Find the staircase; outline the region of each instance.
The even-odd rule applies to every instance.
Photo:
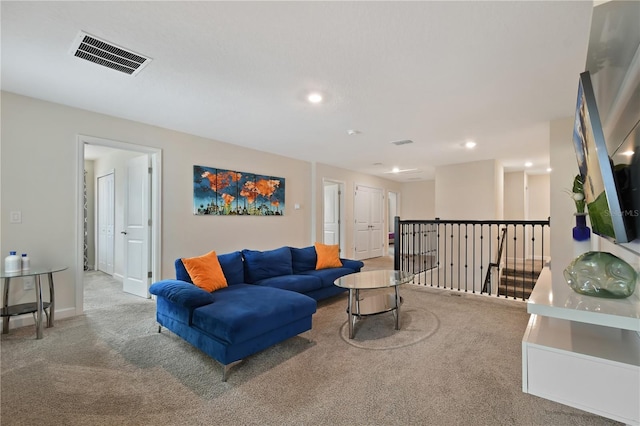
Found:
[[[528,299],[540,274],[542,267],[542,261],[537,261],[533,262],[530,260],[524,260],[520,259],[515,261],[510,260],[501,270],[501,276],[498,291],[498,296],[504,296],[508,297]]]

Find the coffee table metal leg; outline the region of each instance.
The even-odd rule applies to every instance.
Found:
[[[49,272],[48,275],[49,289],[50,293],[49,300],[50,303],[49,308],[49,313],[48,318],[47,327],[53,327],[54,323],[55,301],[54,286],[53,277],[53,273]]]
[[[398,286],[395,286],[395,329],[398,330],[400,329],[400,306],[401,306],[399,294]]]
[[[3,306],[5,310],[6,311],[8,307],[8,300],[9,292],[10,278],[5,278],[4,283],[4,291]],[[2,332],[3,334],[7,334],[9,329],[9,316],[6,316],[2,318],[3,325]]]
[[[35,275],[36,297],[37,312],[36,313],[36,339],[43,339],[43,308],[42,293],[40,275]]]
[[[353,331],[354,325],[353,321],[355,317],[353,314],[352,310],[353,304],[353,289],[349,289],[349,296],[347,312],[348,316],[349,330],[349,338],[352,339],[353,337]]]

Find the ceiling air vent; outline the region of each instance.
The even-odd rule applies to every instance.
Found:
[[[411,140],[398,140],[400,141],[396,141],[390,142],[393,144],[398,146],[408,144],[410,144],[414,142]]]
[[[123,48],[109,42],[80,31],[76,37],[70,51],[71,54],[79,58],[131,75],[135,75],[141,71],[152,59]]]

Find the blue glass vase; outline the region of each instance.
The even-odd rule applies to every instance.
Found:
[[[576,221],[576,225],[573,229],[573,239],[578,242],[589,241],[591,234],[591,230],[586,224],[586,213],[575,213]]]

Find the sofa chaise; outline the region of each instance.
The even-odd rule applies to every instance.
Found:
[[[329,267],[322,267],[317,250],[327,246],[317,245],[304,248],[283,247],[267,251],[246,250],[220,255],[213,254],[227,285],[210,292],[195,285],[185,265],[185,259],[175,259],[176,279],[156,282],[150,288],[150,293],[156,296],[156,318],[161,332],[162,325],[223,365],[222,381],[227,381],[229,367],[246,357],[312,328],[312,316],[316,311],[317,301],[339,294],[346,290],[333,285],[334,280],[342,276],[360,271],[364,264],[359,261],[338,258],[328,263]]]

